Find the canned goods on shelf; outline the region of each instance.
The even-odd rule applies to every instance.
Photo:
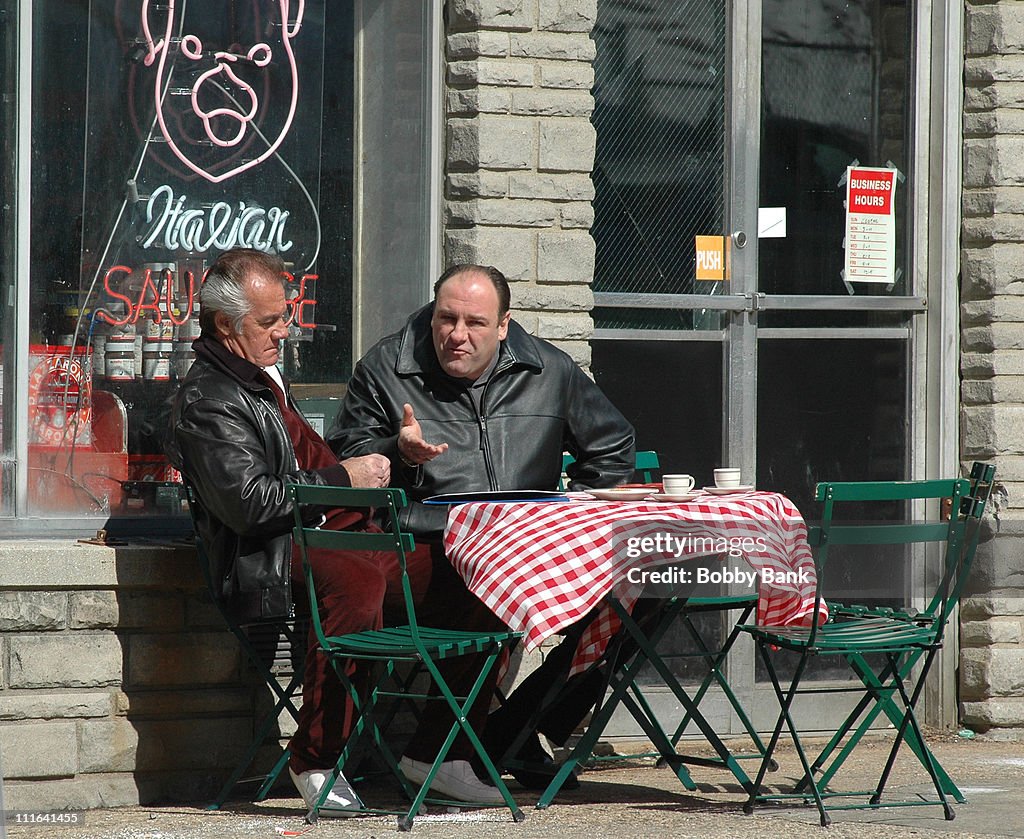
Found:
[[[135,339],[134,334],[130,335],[123,333],[107,336],[105,347],[105,374],[107,379],[113,381],[132,381],[135,377]]]
[[[171,342],[146,338],[143,344],[142,353],[142,379],[152,381],[168,381],[170,377],[170,362],[172,350]]]

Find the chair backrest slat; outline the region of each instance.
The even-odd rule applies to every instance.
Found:
[[[943,541],[948,539],[951,527],[958,527],[957,522],[860,525],[832,525],[827,534],[828,541],[834,545],[867,545],[906,544]]]
[[[654,472],[660,470],[660,460],[657,452],[652,450],[635,451],[634,470],[640,472],[643,483],[652,483],[655,479]],[[571,464],[575,462],[575,458],[571,454],[563,453],[562,468],[563,474]],[[563,478],[559,480],[559,489],[564,491],[566,482]]]
[[[393,500],[396,506],[400,508],[406,506],[406,498],[403,490],[394,488],[373,488],[341,487],[297,484],[290,487],[299,491],[299,503],[303,505],[311,504],[327,507],[338,507],[344,505],[351,508],[388,508]]]
[[[390,532],[375,533],[323,530],[324,529],[306,527],[302,530],[307,547],[327,549],[378,551],[391,551],[395,549],[395,536]],[[411,534],[401,534],[403,551],[410,552],[414,547],[414,540]]]
[[[635,454],[635,470],[640,472],[643,483],[651,483],[654,479],[654,472],[660,470],[660,462],[659,457],[656,451],[637,451]]]
[[[959,495],[965,495],[969,482],[967,478],[914,481],[868,482],[830,482],[818,483],[816,491],[816,500],[824,502],[830,497],[835,501],[869,501],[873,502],[951,497],[954,493],[953,484],[958,484],[960,488]]]
[[[817,547],[815,559],[818,570],[816,605],[823,599],[822,584],[830,547],[837,545],[866,546],[936,543],[943,546],[942,573],[922,615],[929,617],[939,640],[952,607],[961,594],[980,536],[981,519],[994,482],[994,467],[975,464],[969,478],[917,481],[879,482],[822,482],[816,487],[816,498],[825,503],[821,523],[809,529],[809,541]],[[866,521],[862,524],[835,520],[837,505],[842,509],[847,502],[857,505],[862,515],[874,504],[884,504],[893,501],[932,501],[925,513],[930,520],[892,523]],[[948,499],[952,502],[950,520],[942,520],[942,502]]]

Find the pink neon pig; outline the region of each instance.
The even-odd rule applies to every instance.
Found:
[[[270,64],[274,49],[268,43],[260,42],[251,47],[244,56],[225,51],[217,51],[212,54],[214,65],[198,76],[192,84],[189,99],[193,113],[201,121],[206,139],[215,146],[232,150],[243,142],[261,106],[256,90],[236,72],[237,63],[242,60],[261,68]],[[161,95],[167,84],[166,74],[173,70],[173,60],[168,67],[168,46],[177,28],[177,0],[160,0],[166,12],[166,21],[161,38],[155,40],[149,24],[150,0],[142,0],[142,25],[148,51],[144,62],[147,67],[158,61],[154,89],[157,118],[161,131],[171,150],[188,168],[209,181],[219,183],[260,164],[274,153],[288,133],[294,118],[298,96],[298,78],[295,58],[291,43],[301,28],[305,0],[297,0],[295,21],[289,22],[292,0],[273,0],[280,14],[283,49],[290,73],[291,95],[287,115],[277,136],[261,154],[225,171],[213,173],[194,162],[169,130]],[[238,92],[241,101],[236,100],[231,107],[204,108],[200,103],[200,93],[204,85],[232,89]],[[180,40],[180,54],[185,60],[197,62],[210,59],[209,55],[205,56],[201,38],[194,34],[186,34]]]

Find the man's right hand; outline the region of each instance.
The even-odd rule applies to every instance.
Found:
[[[339,463],[348,473],[352,487],[375,488],[388,486],[390,479],[390,461],[386,456],[376,453],[349,458]]]
[[[431,444],[424,440],[419,422],[415,418],[412,406],[407,403],[403,405],[403,416],[397,442],[399,454],[405,463],[417,466],[433,459],[448,450],[448,443]]]

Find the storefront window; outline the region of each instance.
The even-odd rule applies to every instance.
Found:
[[[357,52],[361,26],[400,5],[398,1],[341,3],[312,0],[205,2],[138,0],[115,4],[46,0],[33,4],[33,70],[31,257],[28,357],[28,515],[121,516],[183,514],[176,475],[163,454],[170,400],[192,361],[191,341],[199,334],[198,291],[206,270],[220,252],[238,245],[276,251],[285,259],[291,285],[291,325],[281,364],[292,384],[314,396],[340,395],[353,365],[353,292],[365,279],[356,265],[355,136],[385,122],[387,110],[366,107],[377,123],[359,126]],[[394,229],[425,229],[427,209],[411,200],[380,222]],[[413,81],[420,107],[404,115],[409,124],[425,123],[427,66]],[[361,166],[386,171],[391,145],[363,156]],[[419,37],[417,60],[425,53],[429,14],[410,26]],[[5,164],[14,158],[12,132],[2,130]],[[399,294],[420,286],[418,278],[396,278]],[[0,251],[0,277],[10,277],[6,248]],[[14,242],[3,214],[2,243]],[[8,111],[1,111],[0,128],[7,127]],[[10,172],[2,172],[5,196]],[[5,70],[12,59],[0,52]],[[5,89],[15,77],[5,71]]]

